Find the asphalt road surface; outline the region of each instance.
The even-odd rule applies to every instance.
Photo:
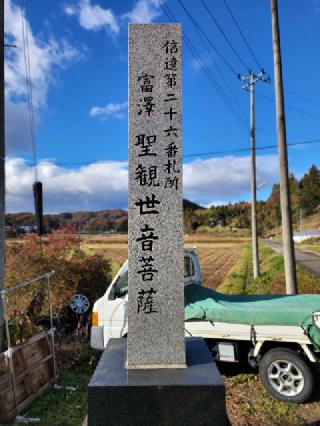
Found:
[[[309,272],[318,277],[320,277],[320,256],[312,253],[303,251],[299,249],[295,248],[295,254],[296,262]],[[282,254],[283,254],[283,248],[281,244],[275,241],[271,240],[263,239],[262,242],[270,247],[274,250]]]

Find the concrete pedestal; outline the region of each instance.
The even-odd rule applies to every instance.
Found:
[[[129,370],[125,368],[126,356],[126,339],[111,339],[104,352],[88,387],[88,426],[103,426],[150,425],[154,426],[161,425],[171,426],[186,425],[229,425],[225,405],[225,388],[221,376],[211,355],[203,339],[195,338],[186,338],[186,350],[187,368],[181,369],[163,369]]]

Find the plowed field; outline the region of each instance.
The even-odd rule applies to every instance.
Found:
[[[238,260],[241,250],[240,248],[231,248],[227,249],[223,248],[205,248],[201,247],[198,249],[203,277],[204,285],[209,288],[216,289],[222,282],[228,273]]]

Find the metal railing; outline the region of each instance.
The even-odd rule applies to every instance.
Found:
[[[0,295],[2,299],[4,321],[5,325],[5,329],[7,342],[7,350],[3,353],[9,362],[9,367],[11,378],[13,393],[13,399],[15,415],[19,414],[18,413],[17,404],[17,388],[16,384],[14,367],[13,356],[13,351],[14,347],[12,346],[9,326],[9,322],[7,306],[7,295],[16,291],[20,289],[43,280],[47,281],[48,300],[49,306],[50,325],[50,329],[46,333],[47,336],[50,336],[51,340],[53,365],[54,382],[56,386],[57,372],[56,364],[55,347],[55,329],[53,325],[53,316],[51,288],[51,278],[55,272],[52,271],[36,277],[21,284],[15,285],[0,291]]]

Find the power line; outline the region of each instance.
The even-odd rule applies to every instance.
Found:
[[[259,69],[263,69],[262,68],[258,61],[256,56],[250,46],[235,17],[231,10],[229,4],[228,6],[227,0],[223,0],[226,7],[231,17],[241,36],[244,42],[248,48],[255,62]],[[320,107],[320,104],[313,100],[309,98],[294,91],[288,89],[284,89],[284,91],[292,95],[302,99],[319,107]]]
[[[226,41],[232,50],[239,60],[242,65],[249,71],[250,71],[250,69],[243,60],[235,48],[230,40],[227,36],[222,28],[214,16],[212,11],[211,11],[207,5],[204,0],[201,0],[202,4],[207,11],[212,20],[215,24]]]
[[[35,127],[34,111],[33,100],[32,83],[31,74],[30,57],[29,44],[27,23],[26,12],[26,0],[21,0],[21,15],[22,37],[23,44],[24,62],[26,75],[27,97],[27,102],[28,106],[30,127],[31,139],[32,151],[34,166],[35,181],[38,181],[37,160],[36,134]]]
[[[288,89],[284,89],[284,91],[292,95],[302,99],[317,106],[318,107],[320,107],[320,104],[309,98],[294,91]]]
[[[117,162],[127,162],[127,159],[120,160],[104,160],[81,162],[68,162],[44,163],[38,162],[37,167],[54,167],[77,166],[83,166],[90,165],[105,164],[116,161]],[[193,153],[183,155],[183,158],[199,157],[203,157],[213,155],[229,154],[245,152],[250,152],[251,150],[250,146],[245,148],[241,148],[226,150],[222,150]],[[315,139],[313,140],[299,141],[286,144],[289,147],[300,146],[316,144],[320,143],[320,139]],[[274,149],[278,147],[277,143],[272,145],[259,146],[255,149],[261,151],[265,150]],[[25,164],[19,164],[14,166],[20,168],[25,167]]]
[[[177,0],[182,8],[183,8],[185,12],[191,21],[197,26],[199,30],[203,35],[211,46],[222,60],[228,68],[233,74],[237,76],[238,74],[235,70],[225,58],[219,51],[215,46],[210,39],[204,32],[185,6],[182,2],[181,0]]]
[[[227,0],[224,0],[224,3],[231,17],[241,36],[243,40],[250,52],[255,62],[259,69],[262,69],[256,57],[247,40],[238,23],[227,2]]]
[[[182,156],[185,158],[199,156],[207,156],[212,155],[227,154],[232,153],[247,152],[252,151],[250,147],[246,148],[242,148],[231,150],[211,151],[212,152],[196,153],[189,154]],[[320,143],[320,139],[316,139],[316,140],[305,141],[289,143],[288,142],[287,146],[291,146],[306,145]],[[274,144],[276,145],[268,145],[264,146],[256,147],[256,150],[263,150],[274,149],[278,147],[278,145]]]
[[[241,107],[232,90],[224,76],[224,75],[219,66],[215,60],[210,50],[207,45],[206,39],[195,23],[191,21],[195,29],[198,33],[203,41],[205,47],[217,71],[222,79],[230,94],[238,110],[242,117],[239,116],[242,122],[245,126],[246,127],[248,127],[248,119],[245,114]],[[223,91],[223,96],[224,96],[228,99],[225,93]],[[169,6],[166,6],[169,10],[170,11]],[[229,104],[230,102],[232,106],[232,101],[231,103],[229,99]],[[172,12],[169,13],[173,16]],[[238,114],[237,111],[236,114]]]
[[[302,114],[307,115],[320,120],[320,116],[296,107],[289,104],[285,103],[285,107],[296,111],[301,113]],[[256,95],[269,101],[275,103],[275,99],[268,96],[262,94],[258,92],[256,92]]]
[[[233,115],[242,122],[242,123],[247,129],[247,124],[230,101],[219,84],[216,79],[202,59],[199,53],[190,40],[185,31],[183,34],[183,38],[188,48],[199,64],[202,70],[212,85]],[[175,17],[170,9],[167,5],[160,3],[160,5],[166,15],[170,21],[177,22]]]

